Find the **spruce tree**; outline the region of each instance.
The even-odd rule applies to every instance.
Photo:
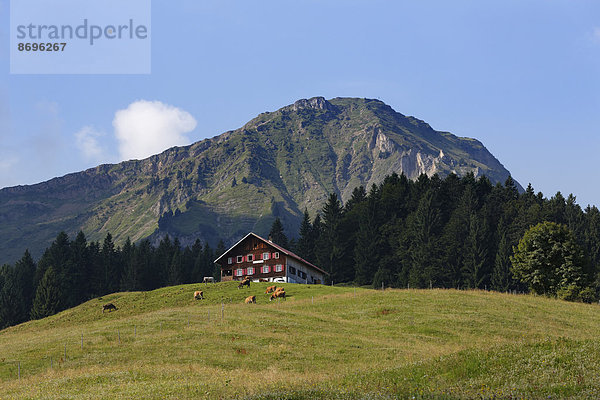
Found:
[[[37,288],[36,293],[31,312],[31,319],[40,319],[54,314],[59,311],[61,306],[60,304],[62,296],[60,292],[60,286],[58,281],[58,277],[53,267],[51,266],[46,271]]]
[[[305,209],[303,219],[300,227],[299,236],[296,252],[299,256],[310,262],[314,262],[314,251],[315,243],[313,239],[312,230],[312,225],[310,221],[310,217],[307,209]]]
[[[407,225],[410,232],[408,254],[410,264],[408,278],[411,287],[427,287],[438,284],[439,276],[438,232],[440,228],[440,219],[439,210],[436,206],[434,199],[434,192],[430,190],[423,195],[416,211],[409,218]]]
[[[0,329],[17,324],[17,323],[21,322],[19,312],[23,305],[24,300],[16,278],[15,270],[11,267],[8,267],[3,269],[3,285],[0,291]]]
[[[18,323],[26,321],[30,319],[30,313],[35,293],[33,283],[34,285],[34,279],[36,267],[35,263],[28,250],[27,249],[20,260],[16,262],[14,270],[16,284],[17,284],[20,299],[19,303],[18,316]]]
[[[327,202],[323,208],[323,217],[322,230],[319,242],[316,248],[316,255],[318,266],[330,274],[329,278],[335,282],[342,282],[353,278],[348,279],[348,274],[344,265],[342,265],[342,259],[344,255],[345,247],[341,237],[340,224],[342,217],[342,206],[336,194],[332,193],[329,197]],[[347,267],[353,274],[353,265]]]
[[[198,281],[193,279],[192,280],[192,276],[194,267],[195,256],[194,258],[194,251],[187,245],[183,250],[181,255],[182,271],[182,283],[193,283]]]
[[[355,282],[359,285],[365,285],[371,283],[379,265],[380,249],[380,242],[378,239],[378,228],[376,218],[376,200],[373,196],[369,196],[366,206],[360,216],[354,249],[355,277]]]
[[[465,251],[465,256],[462,269],[463,275],[463,279],[468,288],[482,288],[487,275],[485,270],[487,258],[486,239],[485,223],[481,221],[477,214],[473,213],[470,217],[469,222],[469,231],[466,242]]]
[[[139,290],[139,270],[136,258],[137,252],[136,246],[132,244],[128,236],[122,250],[123,273],[120,286],[122,291],[132,291]]]
[[[288,248],[288,239],[284,233],[284,229],[280,219],[277,217],[273,223],[270,230],[269,237],[274,243],[279,245],[285,248]]]
[[[117,291],[121,280],[121,273],[118,256],[111,234],[107,233],[103,242],[101,251],[103,280],[102,283],[101,293],[104,294],[112,293]]]
[[[503,221],[498,227],[500,239],[498,246],[498,250],[495,257],[491,280],[492,289],[497,291],[506,292],[512,288],[512,278],[510,257],[512,253],[511,247],[508,240],[506,231],[503,228]]]
[[[134,259],[134,265],[135,273],[138,277],[138,281],[139,289],[146,290],[151,290],[156,288],[156,276],[154,267],[155,263],[154,259],[155,257],[155,250],[147,239],[139,243],[136,247]]]
[[[66,300],[66,306],[69,307],[75,306],[88,299],[89,293],[89,278],[91,274],[87,240],[83,232],[80,231],[73,242],[71,242],[71,258],[67,268],[66,268],[62,278],[63,282],[64,290],[68,295],[69,299]]]
[[[173,256],[171,262],[169,266],[168,277],[168,285],[177,285],[182,283],[183,277],[183,271],[182,256],[180,247],[177,244],[174,248]],[[176,239],[176,245],[178,242]]]
[[[155,254],[153,266],[154,280],[152,288],[157,288],[163,286],[167,283],[169,269],[174,253],[174,247],[168,234],[161,241],[155,252]]]

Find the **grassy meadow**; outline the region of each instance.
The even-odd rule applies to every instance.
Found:
[[[91,301],[51,317],[0,331],[0,399],[89,399],[170,398],[229,399],[373,399],[406,398],[475,399],[486,398],[581,399],[600,398],[600,307],[526,295],[513,295],[479,291],[433,290],[378,290],[285,284],[288,300],[269,302],[265,283],[253,283],[251,288],[237,289],[237,283],[180,285],[147,292],[117,293]],[[113,302],[120,310],[102,313],[101,304]],[[204,290],[205,300],[193,300],[193,290]],[[245,296],[256,295],[259,304],[243,304]]]

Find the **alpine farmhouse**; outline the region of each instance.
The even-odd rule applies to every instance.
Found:
[[[244,237],[213,262],[220,265],[221,273],[221,281],[240,280],[247,275],[253,281],[283,282],[307,284],[320,284],[324,282],[327,273],[290,251],[278,245],[251,232]]]

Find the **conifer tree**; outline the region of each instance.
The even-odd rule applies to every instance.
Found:
[[[156,288],[155,260],[156,252],[147,239],[141,242],[136,246],[134,266],[135,272],[138,276],[139,288],[145,290],[151,290]]]
[[[161,241],[155,252],[153,267],[153,271],[154,275],[152,287],[154,289],[163,286],[167,283],[169,267],[173,257],[174,251],[174,247],[168,234]]]
[[[194,267],[194,263],[195,259],[193,250],[187,245],[183,250],[181,255],[182,269],[182,283],[193,283],[198,281],[192,279],[192,275]]]
[[[359,285],[364,285],[372,283],[374,275],[377,270],[379,265],[380,249],[380,242],[378,239],[378,228],[376,218],[376,197],[370,195],[364,208],[360,216],[354,249],[355,275],[355,282]],[[388,285],[392,282],[388,281]]]
[[[299,238],[297,244],[296,253],[301,257],[310,262],[314,262],[314,252],[315,244],[314,239],[312,233],[312,225],[310,221],[310,217],[307,209],[305,209],[303,219],[300,228],[299,234]]]
[[[494,263],[491,280],[492,289],[497,291],[506,292],[512,288],[512,277],[510,257],[513,254],[507,237],[506,228],[503,227],[504,223],[502,221],[498,228],[500,239]]]
[[[134,291],[140,289],[139,280],[139,264],[137,261],[137,250],[135,245],[131,243],[129,236],[123,246],[121,259],[123,264],[123,273],[120,285],[122,291]]]
[[[104,240],[101,251],[103,280],[101,290],[102,294],[112,293],[117,291],[121,280],[121,270],[117,252],[111,234],[107,233]]]
[[[87,240],[83,232],[80,231],[73,242],[71,242],[71,259],[63,274],[63,283],[64,289],[68,294],[69,299],[64,302],[68,307],[72,307],[88,299],[89,293],[89,278],[91,274],[90,268],[90,264]]]
[[[23,306],[23,297],[18,285],[15,272],[13,268],[8,266],[2,271],[3,279],[3,284],[0,290],[0,329],[22,322],[20,319],[19,311]]]
[[[61,309],[60,301],[61,303],[62,293],[60,293],[60,287],[57,274],[51,265],[46,271],[37,288],[36,293],[31,312],[31,319],[40,319],[54,314]]]
[[[277,217],[273,223],[270,230],[269,237],[274,243],[279,245],[285,248],[288,248],[288,239],[284,233],[284,229],[280,219]]]
[[[416,211],[412,214],[407,222],[407,226],[410,231],[409,236],[408,260],[409,264],[408,277],[409,282],[412,287],[426,287],[438,284],[437,279],[439,268],[439,258],[437,242],[437,237],[440,220],[439,211],[434,202],[434,196],[433,191],[428,191],[423,196]]]
[[[14,270],[15,278],[19,294],[20,299],[18,312],[17,323],[23,322],[29,320],[35,292],[34,291],[34,279],[36,267],[35,263],[28,250],[27,249],[20,260],[16,262]]]
[[[182,280],[183,271],[181,250],[179,246],[174,246],[174,251],[173,256],[171,262],[169,266],[168,283],[170,285],[176,285],[181,283],[183,279]],[[177,238],[175,243],[178,244]]]
[[[462,269],[464,281],[468,288],[482,288],[486,277],[486,270],[485,270],[487,258],[486,239],[485,225],[474,212],[470,217],[469,222],[469,231],[466,242],[465,251],[465,256]]]
[[[327,202],[323,208],[323,217],[322,230],[316,252],[317,261],[319,266],[330,274],[329,278],[335,282],[342,282],[346,280],[352,280],[347,278],[353,273],[353,266],[346,266],[342,265],[345,248],[340,230],[340,224],[342,217],[342,206],[336,194],[332,193],[329,197]],[[352,271],[345,271],[349,269]]]

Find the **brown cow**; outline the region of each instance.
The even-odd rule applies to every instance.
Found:
[[[272,300],[280,297],[285,299],[286,295],[285,291],[275,291],[270,297],[270,301],[272,301]]]
[[[265,293],[267,294],[275,291],[276,290],[276,286],[269,286],[268,288],[267,286]]]
[[[274,291],[274,292],[285,291],[283,287],[277,287]]]
[[[112,303],[108,303],[104,305],[103,304],[102,309],[103,314],[105,310],[108,310],[110,312],[114,310],[118,310],[116,306]]]
[[[263,278],[259,278],[259,282],[268,282],[268,280]]]
[[[246,286],[250,287],[250,281],[252,280],[248,279],[245,279],[241,281],[238,286],[238,289],[240,289],[244,286]]]
[[[194,294],[194,299],[198,300],[200,299],[204,299],[203,295],[203,291],[195,291]]]
[[[249,304],[252,303],[256,304],[256,296],[252,295],[254,296],[248,296],[245,300],[245,304]]]

